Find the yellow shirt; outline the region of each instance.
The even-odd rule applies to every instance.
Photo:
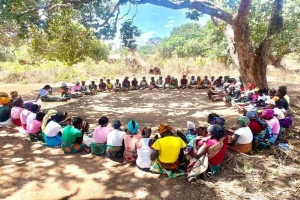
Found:
[[[204,81],[205,80],[197,80],[197,85],[201,85]]]
[[[109,83],[111,84],[106,84],[107,89],[112,89],[113,88],[113,84]]]
[[[185,143],[181,138],[172,136],[166,136],[166,137],[158,139],[152,146],[152,148],[159,151],[159,160],[164,163],[173,163],[177,161],[180,151],[180,149],[185,147],[186,145]]]

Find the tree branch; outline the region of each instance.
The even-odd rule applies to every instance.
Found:
[[[277,33],[280,33],[282,31],[283,27],[283,19],[282,14],[283,4],[283,0],[274,0],[273,5],[272,3],[272,8],[271,17],[269,23],[268,29],[267,36],[270,36],[269,37]]]
[[[93,27],[97,29],[97,28],[104,27],[107,23],[108,25],[109,20],[113,17],[115,12],[120,9],[119,8],[119,7],[121,3],[120,4],[120,0],[114,7],[107,18],[100,24],[92,24]]]
[[[221,19],[229,24],[233,25],[234,24],[233,15],[230,13],[224,10],[214,6],[209,2],[200,0],[194,0],[186,1],[188,0],[182,1],[178,1],[174,2],[170,0],[138,0],[140,1],[134,0],[129,0],[127,1],[133,4],[150,4],[167,8],[174,9],[172,10],[184,9],[188,8],[189,9],[195,9],[201,12],[218,18]]]
[[[252,0],[241,0],[241,2],[240,2],[236,18],[238,18],[243,17],[248,15],[250,11]]]

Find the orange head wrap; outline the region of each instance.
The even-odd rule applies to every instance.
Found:
[[[162,123],[164,124],[160,124],[159,128],[158,126],[158,131],[161,135],[167,132],[170,132],[172,129],[172,127],[166,123]]]

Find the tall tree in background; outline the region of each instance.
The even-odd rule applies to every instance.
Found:
[[[13,0],[2,0],[0,8],[0,17],[4,21],[16,20],[24,28],[28,27],[28,23],[37,23],[41,14],[47,16],[58,9],[71,8],[78,10],[81,16],[79,22],[84,25],[89,29],[93,29],[94,33],[99,36],[114,37],[116,32],[116,22],[124,16],[120,16],[120,5],[131,3],[132,5],[145,4],[150,4],[164,7],[172,9],[191,9],[211,16],[211,18],[215,25],[224,27],[223,32],[230,46],[229,50],[233,60],[239,66],[242,78],[244,82],[253,82],[259,87],[268,87],[267,80],[266,71],[270,49],[274,38],[284,30],[282,13],[283,9],[283,0],[262,0],[266,5],[270,6],[270,10],[265,14],[268,20],[265,31],[262,34],[261,40],[255,46],[251,40],[253,35],[250,29],[251,6],[259,0],[228,0],[213,0],[209,1],[201,0],[186,0],[182,1],[172,0],[120,0],[116,1],[106,0],[46,0],[42,1],[38,0],[25,1]],[[293,0],[296,4],[295,10],[299,8],[299,0]]]

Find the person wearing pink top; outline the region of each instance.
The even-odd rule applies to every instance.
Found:
[[[31,102],[26,103],[24,104],[24,108],[20,115],[20,119],[23,129],[26,130],[27,125],[26,120],[28,116],[31,112],[30,111],[31,105],[33,105],[33,103]]]
[[[14,125],[18,126],[22,126],[21,119],[20,121],[20,116],[23,110],[24,103],[22,99],[23,98],[19,98],[17,99],[13,102],[13,106],[11,110],[11,118]]]
[[[266,122],[271,129],[272,129],[273,137],[272,143],[274,143],[276,140],[279,134],[280,130],[280,125],[279,121],[274,114],[274,110],[272,109],[264,109],[262,113],[262,117]]]
[[[107,117],[103,116],[99,119],[99,126],[94,130],[92,138],[91,150],[93,154],[100,155],[105,153],[106,151],[106,145],[108,133],[110,133],[114,129],[110,127],[107,127],[109,121]]]
[[[34,141],[38,141],[41,137],[41,127],[43,119],[45,115],[46,114],[42,112],[38,112],[36,116],[36,118],[35,120],[31,120],[27,125],[27,132],[30,138],[30,140],[34,142]]]
[[[76,81],[75,85],[72,87],[72,92],[81,92],[81,86],[79,81]]]

